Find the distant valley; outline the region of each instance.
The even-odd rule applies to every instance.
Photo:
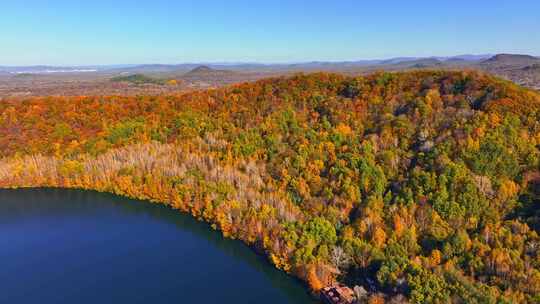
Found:
[[[273,64],[249,63],[221,63],[151,64],[143,64],[80,66],[70,67],[52,66],[0,67],[0,97],[64,95],[62,96],[89,95],[111,95],[166,94],[180,91],[202,89],[227,85],[240,82],[254,81],[262,78],[320,71],[341,73],[349,75],[361,75],[381,70],[392,71],[427,69],[441,69],[445,70],[466,69],[480,70],[512,81],[525,87],[540,90],[540,58],[528,55],[510,54],[500,54],[496,55],[464,55],[448,57],[406,57],[376,60],[367,60],[332,62],[313,62]]]

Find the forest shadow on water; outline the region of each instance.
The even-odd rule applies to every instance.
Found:
[[[0,190],[0,283],[3,290],[0,294],[0,303],[227,303],[314,303],[301,282],[272,267],[264,257],[258,255],[240,241],[226,239],[207,224],[162,205],[120,197],[110,194],[89,191],[54,189],[26,189],[22,190]]]

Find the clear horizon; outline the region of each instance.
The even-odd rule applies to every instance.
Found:
[[[5,46],[0,49],[1,66],[83,66],[139,64],[226,63],[284,63],[373,60],[400,57],[441,57],[465,54],[494,54],[503,53],[540,55],[540,33],[539,2],[531,0],[501,1],[479,1],[473,2],[460,0],[432,5],[427,1],[416,1],[412,3],[360,3],[350,0],[329,4],[325,1],[267,1],[255,3],[248,1],[230,1],[226,3],[211,0],[174,2],[161,0],[137,5],[124,0],[111,2],[103,0],[80,3],[63,0],[52,1],[30,0],[21,3],[9,2],[4,4],[0,20],[0,34]]]

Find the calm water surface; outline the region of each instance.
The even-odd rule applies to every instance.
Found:
[[[0,303],[217,303],[313,303],[302,285],[296,280],[272,268],[264,258],[257,255],[239,241],[227,240],[207,225],[166,207],[101,193],[71,190],[35,189],[31,190],[0,190]]]

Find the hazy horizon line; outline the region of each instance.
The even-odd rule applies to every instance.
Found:
[[[211,61],[200,61],[168,62],[152,61],[136,63],[100,63],[78,64],[53,64],[45,63],[23,64],[0,64],[0,67],[35,67],[39,66],[48,67],[73,67],[126,66],[153,65],[195,65],[199,64],[220,65],[252,64],[263,65],[277,65],[319,63],[350,63],[359,62],[380,61],[384,61],[396,59],[410,59],[437,58],[446,59],[465,56],[480,57],[494,56],[498,54],[527,55],[538,57],[539,55],[510,53],[503,53],[467,54],[450,55],[415,56],[399,56],[371,58],[346,59],[334,60],[315,59],[311,60],[285,61],[262,61],[251,60]]]
[[[320,59],[310,60],[288,61],[258,61],[248,60],[244,61],[240,60],[236,61],[198,61],[172,62],[161,62],[157,61],[153,62],[129,63],[105,63],[83,64],[50,64],[46,63],[34,64],[0,64],[0,67],[8,68],[27,67],[67,67],[74,68],[97,67],[125,67],[134,66],[157,65],[172,66],[185,65],[238,65],[242,64],[265,65],[285,65],[298,64],[321,63],[345,63],[368,62],[387,61],[397,59],[448,59],[467,56],[474,57],[492,57],[500,54],[521,55],[526,55],[540,58],[540,55],[536,54],[522,53],[498,52],[496,53],[481,53],[477,54],[473,53],[467,54],[468,53],[453,55],[412,56],[398,56],[374,58],[345,59],[339,60],[324,60]]]

